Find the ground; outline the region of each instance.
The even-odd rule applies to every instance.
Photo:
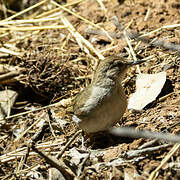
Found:
[[[17,74],[5,80],[0,80],[0,90],[12,89],[18,93],[18,97],[11,110],[11,116],[0,119],[1,134],[0,141],[0,179],[47,179],[53,171],[51,179],[55,178],[55,171],[52,167],[60,168],[62,175],[58,178],[72,179],[76,178],[85,179],[180,179],[180,167],[179,145],[160,141],[155,141],[147,145],[151,140],[142,138],[138,139],[114,137],[103,132],[95,135],[84,134],[86,150],[82,150],[81,137],[80,133],[74,136],[78,132],[78,128],[72,121],[73,111],[71,107],[75,96],[90,83],[94,71],[102,56],[106,57],[110,55],[123,55],[127,56],[129,52],[127,42],[124,38],[117,37],[122,31],[114,24],[113,17],[116,16],[121,26],[129,32],[137,33],[149,39],[146,43],[131,39],[131,44],[138,58],[148,58],[148,60],[140,66],[141,73],[156,73],[164,71],[168,74],[166,83],[161,93],[154,102],[147,106],[140,112],[127,110],[122,119],[116,126],[127,126],[159,132],[180,133],[180,127],[180,82],[180,61],[178,48],[173,52],[174,44],[180,44],[180,0],[163,0],[155,1],[151,0],[101,1],[92,0],[76,1],[63,1],[60,8],[53,11],[51,10],[58,7],[58,1],[43,2],[37,7],[13,18],[9,18],[16,12],[33,5],[27,4],[22,0],[21,5],[12,10],[14,1],[9,1],[10,6],[1,4],[1,18],[0,25],[1,47],[11,51],[0,50],[0,64],[9,70],[16,67]],[[127,72],[123,86],[128,98],[135,90],[135,80],[138,69],[134,67]],[[62,152],[58,159],[58,166],[44,158],[37,150],[53,157]],[[116,37],[110,38],[102,33],[102,27],[107,32],[115,33]],[[158,39],[163,41],[156,46],[150,43]],[[159,44],[171,43],[168,49]],[[93,28],[97,34],[89,33],[89,28]],[[66,145],[73,136],[74,141]],[[168,160],[164,161],[168,155]],[[88,43],[92,44],[92,48]],[[99,54],[95,49],[99,50]]]

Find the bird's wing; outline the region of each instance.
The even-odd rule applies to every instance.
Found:
[[[82,106],[83,108],[85,104],[87,99],[89,98],[90,93],[91,89],[90,86],[88,86],[79,93],[74,100],[73,106],[74,114],[79,115],[81,115],[83,113],[81,109],[82,109]]]
[[[100,104],[109,92],[110,90],[106,88],[104,88],[93,86],[90,85],[78,94],[74,101],[74,107],[73,105],[74,111],[74,113],[77,115],[87,115],[89,113]]]

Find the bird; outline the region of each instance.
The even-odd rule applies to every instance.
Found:
[[[127,106],[127,98],[123,88],[121,84],[122,81],[125,77],[127,71],[131,66],[143,63],[145,60],[130,61],[126,58],[121,56],[109,56],[102,60],[101,60],[95,72],[91,83],[78,94],[75,98],[73,104],[73,114],[72,119],[78,127],[87,133],[96,133],[101,131],[105,131],[114,126],[118,122],[119,122],[126,110]]]

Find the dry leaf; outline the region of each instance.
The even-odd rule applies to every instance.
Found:
[[[9,116],[11,111],[11,109],[14,103],[15,102],[18,95],[18,93],[12,90],[2,90],[4,91],[0,91],[0,118],[2,118],[6,116]]]
[[[65,180],[65,178],[59,170],[55,168],[50,168],[48,172],[49,178],[50,179],[55,180],[59,180],[57,179],[61,180]]]
[[[124,171],[124,180],[134,180],[139,177],[140,177],[135,169],[136,168],[131,168],[133,167],[129,168],[125,168]]]
[[[136,92],[130,96],[128,105],[128,109],[141,110],[148,104],[155,100],[161,91],[165,83],[166,79],[166,72],[159,72],[161,73],[153,74],[140,74],[137,76],[136,83]]]

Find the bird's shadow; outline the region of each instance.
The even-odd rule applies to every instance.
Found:
[[[102,131],[104,132],[100,132],[98,133],[92,134],[88,137],[88,141],[85,142],[87,142],[86,144],[87,146],[91,146],[91,149],[95,150],[98,149],[104,149],[109,147],[119,145],[117,144],[128,143],[126,144],[131,143],[135,140],[134,138],[122,137],[115,136],[111,134],[107,131]]]

